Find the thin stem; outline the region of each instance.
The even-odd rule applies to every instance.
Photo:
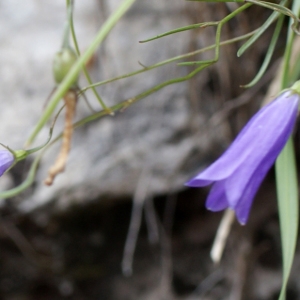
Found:
[[[188,62],[179,63],[179,65],[187,65],[200,64],[204,64],[209,63],[207,64],[212,64],[218,61],[219,58],[220,48],[221,30],[224,24],[243,11],[253,5],[250,3],[247,4],[245,4],[234,11],[225,17],[220,21],[219,21],[216,32],[215,47],[215,58],[211,60],[204,61],[200,61]]]
[[[118,8],[109,17],[106,21],[101,28],[93,41],[86,51],[78,60],[74,65],[69,72],[50,99],[49,103],[44,112],[37,123],[37,124],[32,133],[25,144],[29,145],[33,142],[37,135],[49,119],[56,107],[59,102],[73,83],[75,78],[76,78],[83,67],[92,56],[96,49],[103,41],[108,34],[118,21],[125,13],[131,6],[136,0],[124,0]]]
[[[78,42],[76,37],[73,19],[73,15],[72,12],[69,16],[69,22],[71,30],[72,37],[77,55],[79,56],[81,55],[80,52]],[[95,89],[95,87],[91,87],[92,90],[96,98],[104,110],[107,110],[110,114],[111,112]],[[85,66],[83,66],[83,69],[82,69],[87,80],[90,85],[92,85],[92,80]]]
[[[217,26],[219,22],[215,22],[217,21],[213,22],[206,22],[194,24],[186,26],[179,28],[163,33],[151,38],[144,40],[138,42],[140,43],[144,43],[158,39],[172,34],[198,28],[205,28],[209,26]]]
[[[84,92],[93,87],[99,86],[119,80],[134,76],[142,73],[162,66],[176,61],[181,59],[190,57],[200,53],[202,53],[216,48],[216,44],[214,44],[207,47],[194,51],[181,55],[165,60],[150,66],[145,67],[139,70],[123,75],[118,76],[113,78],[98,82],[88,86],[81,89],[81,92]],[[234,38],[221,42],[220,41],[220,46],[222,46],[237,42],[242,40],[248,38],[257,32],[257,30],[255,30],[251,32],[241,36]]]

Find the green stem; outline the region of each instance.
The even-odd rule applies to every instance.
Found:
[[[245,85],[241,85],[241,87],[246,88],[252,87],[254,85],[258,82],[265,73],[266,70],[269,65],[270,62],[273,54],[274,53],[278,38],[280,35],[285,15],[281,15],[278,20],[271,41],[270,41],[268,50],[264,60],[260,68],[260,69],[254,78],[251,82]]]
[[[37,135],[51,116],[57,105],[61,99],[63,97],[74,81],[83,67],[92,56],[97,48],[105,38],[121,17],[122,17],[135,1],[136,0],[124,0],[114,13],[111,14],[109,18],[105,22],[95,38],[84,54],[79,58],[65,78],[55,91],[50,100],[49,103],[29,138],[26,143],[28,146],[32,143]]]
[[[88,86],[81,89],[81,92],[84,92],[93,87],[99,86],[102,85],[122,79],[137,75],[144,72],[148,71],[179,60],[193,56],[197,54],[203,53],[209,50],[215,49],[216,45],[217,44],[214,44],[207,47],[197,50],[181,55],[160,62],[150,66],[145,67],[139,70],[123,75],[117,76],[117,77],[101,81]],[[234,38],[222,42],[218,45],[222,46],[237,42],[250,37],[257,32],[257,29],[253,31],[244,35]]]
[[[79,47],[76,36],[75,31],[73,19],[73,14],[70,14],[69,17],[69,22],[71,30],[71,32],[75,48],[78,56],[82,55],[80,53]],[[96,98],[104,110],[107,110],[110,114],[111,112],[102,99],[93,86],[92,88],[91,88]],[[83,66],[83,69],[82,69],[87,80],[90,85],[93,83],[91,78],[85,66]]]
[[[283,279],[281,291],[279,296],[279,300],[286,300],[286,289],[293,262],[296,245],[297,242],[299,218],[298,213],[299,208],[298,199],[298,181],[297,177],[295,153],[292,137],[290,137],[286,145],[276,161],[275,167],[276,173],[276,181],[279,212],[282,246],[283,268]],[[290,84],[290,67],[292,50],[295,34],[290,26],[288,34],[284,57],[281,84],[281,89],[287,88]],[[293,14],[298,16],[300,12],[300,0],[294,0],[292,10]],[[293,19],[290,19],[290,25],[291,25]]]
[[[167,32],[163,33],[151,38],[144,40],[139,41],[139,43],[145,43],[151,41],[177,33],[193,29],[200,28],[205,28],[211,26],[217,26],[219,22],[215,21],[216,22],[206,22],[194,24],[178,28]]]
[[[187,62],[179,63],[179,65],[184,65],[203,64],[207,64],[207,63],[211,64],[217,61],[218,61],[219,57],[220,45],[221,34],[221,30],[224,24],[230,20],[238,14],[250,7],[253,4],[249,3],[247,4],[245,4],[234,11],[225,17],[220,21],[219,21],[216,32],[215,45],[216,45],[215,50],[215,57],[213,60],[201,61]]]
[[[242,45],[240,49],[238,50],[237,55],[239,57],[252,45],[256,42],[256,41],[266,30],[280,15],[280,13],[278,12],[273,12],[270,16],[258,30],[246,43]],[[279,3],[282,5],[286,5],[287,1],[288,0],[283,0]]]
[[[284,55],[283,62],[283,68],[281,85],[281,89],[285,89],[286,88],[290,85],[289,78],[290,66],[290,62],[292,51],[295,34],[292,30],[289,30],[288,35],[287,42]]]
[[[70,47],[69,39],[70,33],[70,23],[69,21],[73,13],[73,8],[74,6],[73,1],[67,1],[67,20],[66,20],[64,29],[63,38],[62,49]]]

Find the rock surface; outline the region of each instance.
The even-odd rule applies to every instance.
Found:
[[[148,194],[165,194],[183,189],[184,182],[197,172],[224,149],[230,139],[226,122],[215,131],[205,125],[215,110],[220,108],[224,98],[233,96],[226,86],[226,65],[230,64],[230,60],[221,58],[220,65],[223,71],[212,71],[206,72],[189,81],[166,87],[133,105],[121,113],[100,119],[76,130],[73,139],[72,149],[65,172],[57,177],[53,186],[44,186],[43,181],[59,150],[59,145],[52,148],[44,157],[40,166],[35,185],[31,193],[26,194],[20,203],[22,209],[29,210],[59,198],[58,204],[63,208],[73,202],[80,202],[99,197],[121,197],[133,195],[138,185],[143,185]],[[0,141],[14,149],[21,148],[32,130],[40,115],[46,100],[53,87],[51,68],[53,55],[60,47],[65,15],[64,1],[57,0],[49,1],[20,0],[6,1],[1,0],[0,5],[0,33],[1,53],[0,57],[1,123]],[[178,27],[206,20],[212,11],[202,12],[203,4],[172,0],[171,7],[169,1],[143,1],[137,2],[116,26],[100,48],[89,69],[95,81],[107,79],[142,68],[139,63],[147,66],[163,60],[214,43],[214,35],[210,28],[200,35],[201,31],[189,31],[140,45],[138,41]],[[131,97],[166,80],[186,75],[192,68],[179,66],[173,64],[141,74],[137,76],[100,87],[98,91],[109,106]],[[120,0],[98,1],[76,1],[74,21],[81,51],[85,50],[106,18],[121,2]],[[77,108],[76,121],[92,113],[81,99]],[[44,128],[35,143],[41,144],[48,137],[48,129]],[[95,110],[100,110],[99,105],[89,90],[87,96]],[[59,133],[63,125],[63,114],[56,125],[55,133]],[[220,87],[217,96],[213,96],[212,86]],[[6,178],[3,188],[11,187],[13,183]],[[80,82],[81,86],[87,85],[83,77]],[[230,53],[229,47],[225,52]]]

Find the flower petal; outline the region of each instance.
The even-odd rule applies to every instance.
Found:
[[[234,208],[238,220],[240,224],[244,225],[247,221],[254,197],[257,192],[257,191],[266,175],[269,170],[268,165],[266,164],[262,164],[264,165],[258,167],[256,171],[252,176],[247,185],[242,195],[237,204]]]
[[[12,153],[6,150],[0,150],[0,176],[2,176],[5,171],[11,166],[14,161],[14,157]]]
[[[236,214],[238,219],[241,224],[245,224],[248,217],[251,206],[258,189],[264,179],[266,175],[273,163],[270,165],[264,167],[266,168],[260,167],[258,167],[257,171],[253,173],[251,178],[248,181],[237,200],[233,202],[232,199],[228,199],[228,193],[226,193],[226,196],[228,200],[229,206],[236,211]],[[237,182],[236,186],[239,187]]]
[[[224,209],[228,207],[228,202],[226,197],[225,188],[225,182],[223,181],[218,181],[220,182],[216,182],[211,189],[211,190],[206,201],[206,208],[212,211],[219,211]]]
[[[205,180],[197,179],[197,177],[196,177],[194,178],[193,178],[187,182],[186,181],[185,186],[194,187],[203,187],[209,185],[214,182],[211,180]]]
[[[282,134],[288,125],[294,124],[299,100],[299,95],[288,91],[283,93],[268,105],[263,108],[254,115],[227,150],[218,160],[187,183],[190,186],[204,186],[214,181],[222,180],[228,177],[236,171],[249,157],[253,157],[253,160],[266,155],[271,144],[274,143],[274,139]],[[283,129],[281,124],[285,124]]]
[[[269,125],[269,132],[265,134],[264,139],[258,134],[257,139],[253,140],[253,144],[255,144],[257,149],[252,154],[248,156],[244,162],[226,181],[226,192],[227,198],[231,207],[235,207],[240,199],[244,194],[248,184],[254,174],[263,174],[258,170],[261,169],[266,170],[260,181],[261,182],[267,172],[271,167],[284,146],[293,129],[296,120],[298,105],[298,101],[296,101],[292,98],[288,106],[283,107],[277,112],[269,115],[269,119],[265,122],[269,123],[273,120],[273,126]],[[279,99],[276,101],[284,101],[289,99]]]

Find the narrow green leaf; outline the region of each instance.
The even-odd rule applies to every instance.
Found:
[[[279,300],[285,300],[286,298],[285,294],[290,273],[292,266],[296,246],[298,227],[298,209],[299,211],[298,202],[298,190],[296,166],[294,148],[292,139],[290,138],[285,147],[279,156],[276,162],[276,168],[277,190],[279,211],[283,259],[283,282]]]
[[[157,36],[144,40],[138,42],[140,43],[145,43],[160,38],[176,33],[193,29],[198,28],[205,28],[209,26],[217,26],[219,22],[202,22],[204,23],[199,23],[186,26],[175,29],[158,35]]]
[[[252,45],[256,42],[256,41],[266,30],[275,20],[275,19],[279,17],[280,13],[278,12],[273,12],[270,16],[258,30],[248,41],[243,44],[239,50],[238,49],[237,56],[239,57]],[[281,5],[285,5],[287,1],[288,0],[282,0],[280,4]]]
[[[297,25],[298,25],[300,21],[295,13],[291,10],[286,7],[285,7],[280,4],[273,3],[269,2],[254,0],[248,0],[244,1],[247,2],[255,4],[273,10],[290,17],[292,20],[293,18],[293,24],[292,22],[291,27],[292,29],[295,33],[300,34],[299,30],[297,29]],[[297,2],[296,0],[294,1]]]
[[[242,87],[247,88],[251,87],[257,83],[261,78],[264,74],[270,62],[276,46],[278,38],[280,34],[284,19],[284,17],[282,14],[277,22],[275,30],[270,43],[268,49],[267,53],[259,71],[253,80],[249,83],[245,85],[242,85]]]
[[[278,300],[286,300],[286,290],[289,276],[291,271],[295,250],[295,246],[297,241],[298,219],[298,191],[296,166],[294,149],[291,138],[282,152],[276,162],[276,178],[278,198],[278,206],[279,210],[281,234],[283,258],[283,279],[281,292]],[[289,29],[284,56],[282,74],[281,89],[287,88],[291,80],[290,73],[291,75],[291,55],[294,42],[295,33],[290,26]],[[298,16],[300,12],[300,1],[297,0],[293,1],[292,10],[293,14]],[[289,24],[291,26],[294,21],[291,17]]]
[[[294,82],[300,79],[300,52],[297,56],[296,61],[295,59],[295,64],[292,65],[290,69],[290,81],[293,82]]]
[[[219,57],[220,50],[221,36],[221,32],[223,25],[229,21],[237,15],[243,11],[247,9],[252,5],[250,2],[239,7],[235,10],[226,16],[221,20],[218,23],[217,21],[218,25],[216,31],[215,39],[216,43],[215,53],[215,57],[211,60],[196,62],[197,61],[191,62],[186,62],[180,63],[180,65],[207,64],[212,64],[218,61]]]

